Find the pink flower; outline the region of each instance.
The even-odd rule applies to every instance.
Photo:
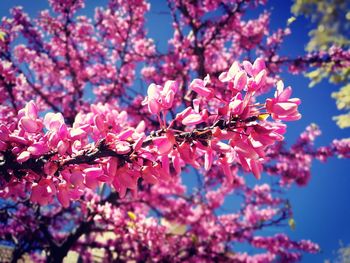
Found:
[[[7,148],[7,144],[4,142],[0,140],[0,151],[5,151]]]
[[[256,179],[260,179],[261,177],[261,173],[263,168],[261,162],[259,160],[251,159],[247,159],[247,164],[248,162],[249,167]]]
[[[67,174],[69,177],[69,181],[73,186],[78,187],[82,186],[83,184],[84,178],[82,173],[83,172],[78,169],[76,169],[71,172],[70,173],[70,177],[68,172]]]
[[[30,157],[30,152],[26,151],[22,151],[24,152],[21,152],[17,158],[17,161],[21,163],[27,161]]]
[[[7,141],[9,138],[10,131],[8,129],[5,125],[1,124],[0,127],[0,140],[3,141]]]
[[[248,81],[247,73],[243,70],[240,67],[238,62],[234,62],[231,66],[229,70],[220,74],[219,79],[222,82],[229,82],[229,88],[235,91],[239,91],[244,90],[246,86]]]
[[[46,205],[52,202],[52,200],[56,193],[56,189],[53,183],[50,179],[44,179],[44,178],[39,181],[39,183],[34,183],[32,189],[30,200],[35,203],[39,203],[41,205]]]
[[[298,111],[298,106],[301,102],[299,98],[294,98],[290,99],[292,91],[291,87],[287,87],[285,90],[282,80],[277,83],[277,89],[275,93],[275,98],[266,100],[266,108],[267,112],[271,114],[272,118],[277,120],[292,121],[300,119],[302,115]]]
[[[65,183],[61,183],[60,185],[59,183],[58,189],[57,198],[59,202],[60,202],[62,206],[66,208],[69,207],[70,202],[69,189],[67,184]]]
[[[68,141],[64,140],[64,141],[62,140],[58,142],[57,146],[57,150],[59,154],[64,155],[67,151],[70,145],[70,143]]]
[[[119,195],[122,199],[124,197],[126,193],[127,187],[123,185],[120,181],[118,177],[114,177],[114,179],[112,183],[112,184],[115,189],[119,194]]]
[[[195,157],[195,153],[193,147],[190,146],[189,143],[188,143],[184,141],[184,142],[181,143],[178,148],[178,151],[182,160],[186,163],[190,164],[197,168],[201,166],[199,164],[196,160]]]
[[[108,162],[106,168],[107,174],[111,177],[112,177],[116,174],[118,166],[118,159],[114,157],[111,157]]]
[[[46,114],[44,118],[44,124],[46,129],[51,130],[58,131],[60,128],[63,123],[64,125],[64,118],[61,113],[52,113],[50,112]]]
[[[226,71],[221,73],[219,77],[219,80],[222,82],[228,82],[234,79],[236,75],[241,69],[238,62],[236,60],[231,66],[227,72]]]
[[[50,161],[49,161],[44,164],[44,171],[46,175],[50,175],[50,176],[54,175],[58,168],[58,164],[54,162]]]
[[[69,132],[72,139],[74,140],[78,140],[83,138],[86,137],[87,132],[80,128],[71,128]]]
[[[37,115],[38,113],[37,107],[33,101],[31,101],[26,104],[25,108],[20,111],[19,115],[23,114],[24,112],[24,116],[21,117],[20,122],[20,127],[22,127],[26,132],[31,133],[35,133],[42,129],[42,125],[41,120],[39,120]]]
[[[200,101],[198,99],[194,99],[196,100],[193,100],[193,106],[194,108],[189,107],[184,110],[180,113],[177,114],[176,119],[176,120],[181,121],[183,125],[195,125],[201,123],[206,120],[208,116],[208,112],[205,110],[200,111],[199,106]]]
[[[148,88],[147,95],[148,95],[142,103],[144,105],[148,104],[148,108],[151,114],[159,114],[159,112],[163,110],[169,109],[173,106],[174,97],[178,89],[178,84],[174,81],[170,81],[169,79],[164,85],[164,87],[160,86],[161,85],[151,84]]]
[[[47,142],[43,141],[41,141],[39,142],[34,143],[26,149],[26,150],[32,154],[30,155],[39,156],[48,152],[49,150],[49,146],[48,148]]]
[[[258,90],[265,84],[267,75],[266,66],[264,60],[261,58],[257,58],[254,63],[253,65],[248,61],[243,61],[243,66],[245,70],[251,77],[249,80],[248,85],[248,91],[254,91]]]
[[[131,147],[129,143],[125,141],[117,141],[115,144],[115,149],[118,154],[126,154],[130,152],[131,151]]]
[[[137,189],[137,182],[140,175],[136,170],[129,170],[127,166],[123,166],[123,167],[117,170],[113,183],[113,184],[118,185],[121,187],[120,190],[123,190],[123,188],[136,189]],[[118,183],[114,181],[116,180],[119,182]],[[117,187],[116,190],[118,191]]]
[[[174,143],[175,145],[175,139],[174,135],[169,132],[164,136],[157,137],[153,139],[153,143],[156,145],[158,153],[161,155],[168,154],[173,148]]]
[[[231,184],[233,183],[234,178],[231,167],[230,166],[230,162],[229,164],[228,159],[225,155],[225,157],[219,159],[220,164],[221,168],[223,171],[225,176],[228,183]]]
[[[254,125],[254,129],[251,132],[249,136],[249,140],[251,144],[254,148],[265,147],[273,144],[277,141],[281,141],[284,139],[283,135],[282,135],[284,131],[279,129],[279,127],[268,127],[260,125]]]
[[[84,169],[85,177],[84,183],[87,187],[91,189],[95,189],[98,185],[100,181],[99,179],[104,173],[103,169],[100,167],[92,167]]]
[[[207,171],[209,171],[212,165],[214,157],[213,150],[209,148],[205,153],[204,158],[204,169]]]
[[[195,125],[200,123],[204,121],[203,120],[201,114],[200,114],[192,109],[193,108],[187,108],[184,112],[182,122],[183,125]]]
[[[156,184],[158,182],[157,173],[155,169],[152,168],[154,167],[148,166],[143,166],[142,169],[141,174],[142,172],[142,178],[148,183],[152,184]]]
[[[20,121],[20,124],[24,130],[30,133],[36,133],[39,128],[39,126],[36,121],[28,117],[22,117]]]
[[[249,61],[243,61],[243,64],[242,62],[245,71],[251,76],[255,77],[261,72],[266,69],[266,66],[264,60],[261,58],[257,58],[254,62],[253,66]]]
[[[243,112],[244,108],[244,104],[242,99],[242,95],[239,91],[234,98],[230,101],[229,106],[230,114],[236,115],[240,115]]]
[[[189,87],[191,89],[200,95],[209,99],[213,97],[214,93],[214,90],[210,88],[206,87],[206,86],[210,81],[210,76],[208,75],[203,79],[205,80],[199,79],[194,79],[191,83]]]

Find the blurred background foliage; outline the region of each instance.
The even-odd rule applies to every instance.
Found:
[[[310,22],[312,28],[309,33],[310,38],[306,48],[306,52],[328,52],[333,45],[348,50],[350,46],[350,0],[295,0],[291,10],[296,17],[301,16],[305,16]],[[309,86],[312,87],[324,80],[328,80],[329,82],[337,85],[340,87],[339,91],[333,92],[331,96],[336,100],[337,108],[344,113],[334,117],[334,119],[340,128],[350,128],[350,65],[334,65],[334,61],[324,61],[321,66],[310,72],[305,74],[310,80]]]
[[[343,242],[341,241],[339,241],[339,246],[340,246],[336,252],[335,250],[335,257],[332,261],[328,259],[323,262],[325,263],[349,263],[350,261],[350,245],[344,246]]]

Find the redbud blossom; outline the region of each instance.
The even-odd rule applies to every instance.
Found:
[[[266,110],[270,113],[273,118],[277,120],[292,121],[300,119],[302,115],[298,111],[298,105],[302,102],[297,98],[290,98],[292,91],[291,86],[284,89],[284,85],[282,81],[277,82],[277,89],[275,93],[275,98],[266,100]]]

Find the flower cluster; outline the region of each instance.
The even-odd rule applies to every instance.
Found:
[[[221,166],[229,184],[233,182],[232,165],[239,163],[245,171],[252,171],[256,177],[260,179],[265,153],[265,148],[277,141],[282,141],[285,127],[278,122],[269,122],[265,119],[271,114],[274,119],[294,119],[298,114],[296,101],[289,98],[291,89],[284,90],[280,82],[274,99],[267,99],[265,104],[260,106],[252,101],[253,94],[263,85],[266,72],[263,62],[259,59],[252,65],[246,60],[244,69],[235,61],[229,71],[222,74],[219,79],[226,83],[231,94],[230,97],[222,97],[220,93],[215,94],[215,87],[207,88],[209,76],[205,80],[195,79],[189,86],[202,97],[194,100],[193,105],[178,113],[172,121],[168,122],[166,118],[167,111],[173,107],[174,98],[178,90],[178,84],[173,81],[168,81],[162,86],[151,84],[148,89],[148,95],[143,103],[147,104],[149,112],[158,116],[161,129],[149,135],[145,135],[145,126],[142,122],[134,128],[127,124],[129,120],[127,113],[101,104],[91,106],[91,112],[87,114],[78,114],[72,127],[67,126],[61,113],[47,113],[42,121],[38,116],[38,109],[32,100],[19,112],[17,125],[2,126],[1,148],[3,152],[10,152],[20,167],[11,168],[9,182],[26,182],[32,184],[31,200],[44,205],[52,202],[55,195],[65,208],[69,206],[69,202],[80,197],[85,187],[94,189],[102,182],[111,183],[121,196],[125,195],[127,188],[137,192],[137,185],[140,178],[147,182],[154,183],[171,177],[170,166],[178,175],[187,163],[198,169],[203,163],[206,171],[210,170],[213,164]],[[216,101],[215,105],[220,108],[208,110],[203,108],[204,102],[209,98]],[[31,169],[30,162],[37,162],[37,169]],[[89,137],[94,139],[95,143],[89,142]],[[183,131],[176,128],[183,126]],[[6,194],[12,194],[10,189]],[[4,154],[5,159],[10,157]]]

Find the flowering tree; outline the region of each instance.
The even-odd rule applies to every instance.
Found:
[[[0,194],[1,240],[14,248],[12,259],[14,263],[26,253],[36,261],[61,262],[69,251],[76,251],[84,261],[91,261],[97,253],[104,261],[171,262],[268,262],[272,261],[291,262],[298,261],[303,252],[317,253],[319,246],[307,240],[293,241],[284,233],[268,236],[260,230],[289,223],[291,228],[295,226],[291,205],[282,195],[291,184],[306,185],[310,177],[312,159],[325,160],[332,156],[349,157],[350,142],[346,140],[336,140],[329,146],[315,148],[312,143],[320,133],[316,125],[310,125],[290,148],[283,144],[287,121],[297,121],[302,115],[298,112],[299,98],[292,98],[292,89],[284,85],[278,74],[287,66],[291,72],[302,72],[309,67],[332,61],[340,67],[349,62],[349,52],[334,48],[328,52],[311,53],[298,58],[280,57],[277,52],[290,28],[269,32],[269,14],[265,11],[257,19],[245,20],[244,15],[247,11],[265,3],[261,1],[167,1],[173,21],[173,34],[166,52],[160,53],[144,28],[144,16],[151,6],[142,0],[111,0],[106,8],[96,8],[94,20],[77,14],[84,5],[83,0],[50,0],[51,11],[44,10],[33,20],[19,7],[12,9],[10,18],[3,18],[0,27],[0,119]],[[248,244],[259,252],[253,254],[235,251],[236,244]],[[196,177],[197,183],[195,190],[189,192],[183,182],[185,177]],[[224,201],[233,197],[241,204],[236,210]],[[143,92],[143,84],[150,86]]]

